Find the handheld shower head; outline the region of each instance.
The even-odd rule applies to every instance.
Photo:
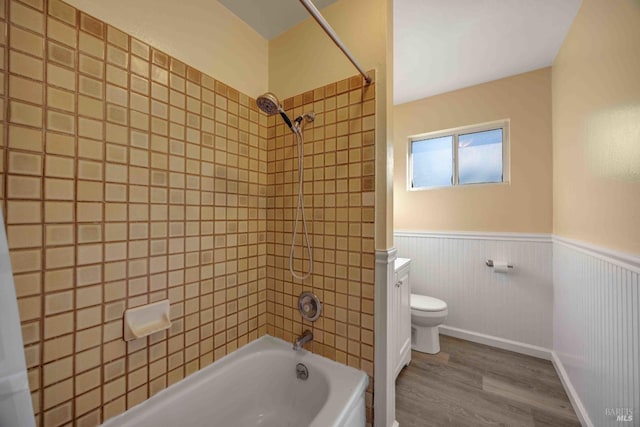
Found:
[[[281,116],[290,129],[295,132],[293,124],[280,104],[276,96],[272,92],[267,92],[257,98],[256,102],[258,107],[264,112],[269,115],[280,113]]]
[[[267,92],[257,98],[256,102],[258,107],[264,112],[269,115],[275,114],[279,112],[281,108],[280,104],[276,96],[272,92]]]

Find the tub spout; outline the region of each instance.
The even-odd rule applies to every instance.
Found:
[[[294,342],[293,349],[297,351],[301,349],[306,343],[312,341],[313,339],[313,333],[309,330],[308,329],[303,332],[303,334]]]

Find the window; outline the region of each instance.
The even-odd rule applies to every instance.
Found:
[[[474,184],[497,183],[509,182],[508,157],[508,121],[501,122],[478,125],[437,132],[411,137],[409,151],[409,189],[419,189]]]

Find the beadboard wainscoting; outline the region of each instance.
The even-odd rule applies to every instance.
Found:
[[[440,328],[441,333],[549,359],[552,340],[553,289],[552,284],[552,236],[545,234],[431,232],[397,231],[394,235],[399,257],[411,258],[412,292],[439,298],[447,303],[449,312],[448,318]],[[496,263],[507,262],[515,266],[507,273],[496,273],[484,264],[490,258]]]
[[[640,257],[613,252],[602,248],[554,236],[553,252],[554,290],[554,319],[553,323],[554,341],[554,362],[583,426],[594,426],[640,425]]]

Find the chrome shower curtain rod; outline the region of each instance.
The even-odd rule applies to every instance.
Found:
[[[326,33],[341,50],[350,61],[358,70],[368,84],[372,82],[371,78],[355,59],[340,39],[333,29],[310,0],[299,0],[302,4],[318,23]]]

